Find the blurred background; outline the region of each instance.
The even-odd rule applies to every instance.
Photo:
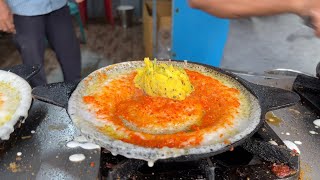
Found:
[[[301,18],[289,14],[266,17],[258,17],[236,20],[220,19],[189,8],[186,1],[157,0],[155,5],[152,0],[123,0],[113,1],[109,0],[93,1],[88,0],[78,5],[70,8],[70,12],[74,18],[74,26],[81,44],[83,73],[83,77],[96,69],[118,62],[142,59],[146,57],[155,57],[161,59],[172,59],[196,61],[219,67],[241,71],[259,73],[278,68],[291,69],[314,75],[316,65],[320,60],[320,41],[313,35],[313,30],[303,24]],[[11,34],[0,33],[0,67],[7,67],[21,63],[20,57],[12,42]],[[63,81],[62,74],[54,53],[48,45],[45,55],[45,64],[49,82]]]

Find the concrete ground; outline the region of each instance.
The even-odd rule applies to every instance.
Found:
[[[87,40],[87,44],[81,44],[81,48],[82,76],[84,77],[93,71],[99,68],[112,64],[124,61],[143,59],[144,55],[142,36],[142,28],[141,24],[136,25],[127,30],[117,26],[113,28],[104,21],[95,21],[87,25],[86,30]],[[22,63],[20,56],[13,44],[10,35],[0,36],[0,67],[10,67]],[[47,48],[45,53],[44,62],[48,83],[58,82],[63,81],[63,77],[61,69],[54,52],[49,48]]]

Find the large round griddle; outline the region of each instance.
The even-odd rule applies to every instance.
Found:
[[[263,122],[264,116],[267,111],[286,107],[294,104],[300,100],[299,96],[293,92],[280,89],[253,84],[231,73],[218,68],[198,63],[178,61],[168,62],[167,60],[162,62],[170,63],[190,69],[196,69],[204,72],[215,73],[226,79],[233,82],[238,88],[242,92],[247,95],[251,102],[250,114],[245,124],[239,128],[237,133],[234,134],[234,136],[229,138],[230,144],[220,143],[197,147],[193,147],[188,149],[166,148],[151,148],[141,147],[123,142],[118,140],[115,140],[96,130],[96,127],[91,123],[82,119],[77,116],[77,111],[81,111],[81,109],[77,109],[77,102],[81,96],[84,86],[83,81],[71,83],[57,83],[35,88],[33,91],[34,98],[67,108],[70,116],[73,121],[83,134],[96,143],[112,152],[114,154],[118,154],[131,158],[146,160],[152,162],[160,159],[169,160],[187,160],[210,156],[221,153],[228,150],[232,147],[242,144],[246,139],[254,134],[260,127]],[[143,67],[143,61],[130,61],[109,66],[109,67],[100,69],[94,72],[113,73],[122,70],[131,70],[132,68]]]

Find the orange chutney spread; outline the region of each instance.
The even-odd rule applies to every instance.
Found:
[[[179,148],[196,146],[201,144],[204,135],[217,129],[233,124],[234,117],[238,112],[238,108],[240,104],[238,96],[240,92],[238,89],[228,87],[216,79],[191,70],[185,70],[191,82],[194,87],[194,91],[184,100],[177,100],[161,97],[152,97],[147,95],[141,90],[135,87],[134,80],[136,72],[121,76],[121,78],[115,79],[89,95],[83,97],[83,102],[88,105],[88,110],[96,115],[98,118],[106,121],[106,125],[98,130],[113,138],[118,139],[128,143],[145,147],[160,148],[164,147]],[[181,126],[186,126],[186,128],[178,132],[170,131]],[[104,79],[107,80],[107,76],[100,74],[98,78],[100,82]],[[109,130],[108,122],[114,125],[115,129]],[[166,134],[161,129],[172,128]],[[191,122],[191,125],[186,122]],[[221,133],[220,137],[224,136]]]

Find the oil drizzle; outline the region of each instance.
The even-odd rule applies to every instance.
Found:
[[[301,153],[300,151],[299,148],[296,146],[297,145],[292,142],[288,140],[285,140],[283,141],[286,146],[290,149],[292,150],[296,150],[300,155]]]
[[[82,154],[74,154],[70,156],[69,155],[69,160],[73,162],[79,162],[84,160],[85,158],[86,157]]]
[[[269,141],[270,144],[278,146],[278,143],[272,140]]]
[[[148,161],[148,165],[149,167],[153,167],[154,165],[154,161]]]
[[[283,120],[278,117],[272,112],[268,112],[267,114],[266,112],[265,118],[267,122],[275,126],[280,126],[280,124],[281,124]]]
[[[313,121],[313,122],[315,126],[320,126],[320,119],[317,119]]]
[[[319,133],[316,133],[318,132],[313,131],[309,131],[309,133],[314,135]]]
[[[300,145],[303,143],[300,141],[294,141],[295,144]]]

